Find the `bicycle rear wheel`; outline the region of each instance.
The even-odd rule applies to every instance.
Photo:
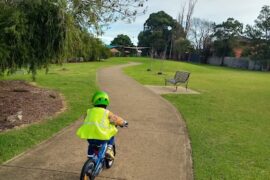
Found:
[[[95,168],[95,164],[93,160],[92,159],[88,159],[84,164],[84,166],[83,166],[81,171],[80,180],[94,180],[95,177],[93,176],[93,172]]]

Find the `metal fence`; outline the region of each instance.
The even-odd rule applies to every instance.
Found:
[[[263,66],[260,61],[257,61],[251,60],[248,58],[241,58],[229,57],[225,57],[223,62],[224,66],[235,68],[245,69],[254,70],[262,70],[263,68]],[[210,64],[215,65],[219,65],[219,67],[222,63],[222,58],[218,57],[210,57],[209,59],[208,57],[207,63]]]

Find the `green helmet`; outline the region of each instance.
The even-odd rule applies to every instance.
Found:
[[[110,102],[109,99],[109,97],[107,93],[103,91],[99,91],[95,93],[92,98],[92,104],[95,106],[99,105],[103,105],[108,106]]]

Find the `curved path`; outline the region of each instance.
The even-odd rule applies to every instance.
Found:
[[[121,65],[103,69],[98,72],[98,80],[101,88],[109,93],[111,97],[111,102],[110,110],[128,120],[130,124],[128,129],[120,129],[117,139],[117,154],[114,166],[109,170],[104,170],[97,179],[160,180],[186,180],[193,179],[192,170],[191,151],[185,125],[180,115],[172,105],[158,95],[155,94],[132,79],[126,76],[121,72],[121,68],[132,65],[136,65],[134,62],[127,65]],[[31,150],[19,156],[0,166],[0,177],[6,180],[13,179],[21,179],[25,180],[40,179],[78,179],[80,170],[85,158],[87,143],[78,139],[75,135],[76,130],[82,122],[81,120],[63,130],[54,137],[42,143]]]

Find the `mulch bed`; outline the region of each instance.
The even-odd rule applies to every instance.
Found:
[[[0,132],[9,129],[23,125],[41,121],[41,120],[51,116],[60,111],[63,107],[63,103],[61,98],[59,94],[51,90],[44,89],[36,87],[27,83],[23,81],[0,81]]]

